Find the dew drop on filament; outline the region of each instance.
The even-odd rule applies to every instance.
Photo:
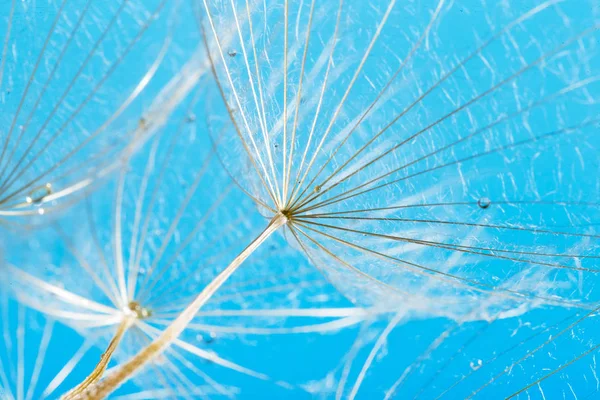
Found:
[[[202,335],[202,341],[207,344],[211,344],[216,338],[216,334],[213,332],[207,332],[203,334]]]
[[[237,55],[237,51],[233,49],[228,51],[228,55],[231,57],[235,57]]]
[[[480,198],[478,202],[478,206],[482,209],[487,209],[491,205],[491,201],[489,198],[485,197],[481,198]]]
[[[46,197],[52,193],[52,187],[50,183],[37,187],[31,190],[29,194],[26,198],[26,203],[31,204],[40,205]]]

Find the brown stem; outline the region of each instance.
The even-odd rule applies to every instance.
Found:
[[[60,398],[62,400],[74,400],[85,391],[89,387],[98,381],[104,373],[114,353],[128,328],[130,327],[132,322],[130,318],[125,318],[120,324],[115,334],[111,340],[106,350],[102,355],[100,360],[90,375],[81,383]]]
[[[287,217],[282,214],[277,214],[262,233],[255,239],[212,281],[202,290],[194,300],[165,330],[158,338],[128,361],[116,371],[103,380],[89,387],[71,400],[98,400],[103,399],[115,390],[123,383],[146,364],[161,354],[181,333],[191,321],[199,310],[253,252],[273,233],[280,227],[287,223]]]

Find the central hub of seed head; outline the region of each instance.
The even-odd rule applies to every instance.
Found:
[[[152,316],[152,312],[148,309],[142,306],[137,302],[135,301],[131,301],[128,305],[128,310],[132,312],[135,316],[138,319],[142,320],[148,318]]]
[[[280,211],[280,213],[284,216],[285,216],[288,221],[292,220],[293,216],[293,211],[288,209],[285,209]]]

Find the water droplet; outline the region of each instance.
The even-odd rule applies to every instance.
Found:
[[[44,215],[45,211],[43,208],[40,208],[37,210],[39,215]]]
[[[491,201],[489,198],[485,197],[482,198],[478,200],[478,206],[482,209],[486,209],[491,205]]]
[[[216,338],[216,334],[213,332],[207,332],[202,335],[202,339],[205,343],[209,344],[213,342]]]
[[[188,115],[187,120],[186,118],[186,122],[191,123],[196,121],[196,115],[192,113],[193,114]]]
[[[228,51],[228,55],[231,57],[235,57],[237,55],[237,51],[233,49],[232,49]]]
[[[146,273],[147,272],[145,268],[141,267],[140,267],[138,271],[138,275],[140,276],[144,276]]]
[[[317,185],[316,187],[315,185],[314,191],[315,193],[319,193],[321,191],[322,187],[321,185]]]
[[[33,204],[40,205],[46,197],[52,193],[52,187],[50,183],[46,184],[33,189],[26,198],[26,202],[29,204]]]

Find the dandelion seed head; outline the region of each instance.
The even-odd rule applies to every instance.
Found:
[[[120,158],[138,149],[160,126],[168,115],[207,69],[191,57],[189,34],[176,28],[175,17],[181,5],[159,0],[144,2],[134,0],[108,6],[99,6],[88,0],[75,0],[68,5],[62,0],[53,0],[36,7],[32,1],[10,2],[7,6],[7,14],[0,24],[3,39],[0,45],[0,101],[3,111],[0,121],[3,128],[0,132],[0,216],[10,226],[26,217],[40,214],[35,206],[45,202],[46,215],[66,209],[89,190],[97,187],[120,166]],[[195,65],[195,76],[188,76],[187,89],[176,72]],[[176,18],[192,22],[189,11]],[[52,184],[51,192],[45,194],[47,182]]]
[[[190,122],[188,118],[201,92],[197,89],[181,104],[145,149],[127,158],[127,166],[114,178],[107,181],[101,195],[92,195],[51,226],[31,232],[37,241],[58,250],[52,253],[24,251],[22,260],[11,257],[12,263],[3,276],[10,276],[8,289],[19,301],[53,317],[88,337],[96,337],[95,346],[104,351],[122,327],[127,327],[111,358],[118,362],[126,360],[160,335],[186,307],[199,288],[209,285],[220,272],[232,253],[243,251],[246,239],[265,221],[222,168],[207,136],[191,134],[205,123],[200,119]],[[313,336],[315,341],[335,339],[321,334],[361,323],[363,317],[316,271],[307,264],[303,256],[283,244],[283,237],[274,237],[270,245],[256,251],[241,275],[235,276],[212,297],[169,350],[149,364],[132,382],[153,392],[158,385],[176,392],[191,393],[189,388],[209,386],[213,392],[229,393],[230,388],[209,377],[223,368],[264,380],[267,371],[284,380],[297,380],[281,366],[306,356],[300,351],[281,354],[266,369],[259,361],[261,357],[224,357],[223,351],[244,341],[251,342],[258,352],[276,342],[283,346],[293,332]],[[182,374],[195,384],[183,385],[169,374]],[[18,245],[27,250],[33,242],[22,237]],[[332,358],[317,369],[322,372],[336,361]],[[318,295],[327,295],[328,301],[319,300]],[[201,360],[211,367],[199,367]]]
[[[212,46],[224,37],[234,37],[230,45],[239,51],[234,63],[226,54],[216,54],[212,60],[224,106],[219,115],[217,101],[210,105],[211,130],[216,146],[222,165],[255,201],[263,215],[285,214],[288,243],[306,254],[313,264],[350,299],[362,305],[390,307],[394,303],[413,308],[415,315],[432,313],[460,318],[474,301],[483,307],[476,318],[492,315],[505,306],[523,312],[533,306],[563,301],[588,302],[599,295],[590,277],[582,292],[577,272],[594,276],[598,242],[581,253],[581,243],[597,240],[597,229],[576,224],[573,219],[595,220],[598,216],[593,205],[585,202],[600,188],[590,172],[598,168],[596,135],[597,102],[585,100],[597,97],[599,80],[592,70],[581,66],[599,63],[593,54],[597,32],[592,3],[586,2],[587,16],[576,2],[503,2],[478,8],[438,1],[405,4],[389,1],[365,7],[363,3],[350,1],[311,8],[311,1],[265,8],[260,3],[247,7],[223,3],[204,5],[204,40]],[[578,170],[584,181],[564,178]],[[588,153],[579,157],[580,143],[586,143]]]
[[[389,335],[397,325],[417,324],[423,316],[443,318],[459,326],[515,319],[540,307],[588,308],[599,299],[594,279],[598,254],[598,205],[588,200],[598,198],[598,111],[597,8],[592,1],[507,1],[470,6],[449,1],[400,2],[393,0],[372,4],[352,0],[341,2],[254,2],[202,1],[192,10],[205,48],[185,64],[173,54],[181,72],[164,84],[150,107],[126,119],[124,114],[112,120],[105,99],[97,95],[98,118],[110,120],[106,130],[117,134],[108,143],[119,149],[106,156],[129,166],[105,188],[114,194],[109,205],[92,196],[90,207],[105,211],[87,211],[86,245],[70,242],[70,235],[62,233],[65,259],[47,265],[60,265],[60,278],[30,266],[24,271],[9,265],[19,299],[84,331],[123,325],[123,318],[136,317],[131,331],[152,342],[194,298],[203,300],[187,327],[155,364],[161,368],[190,368],[186,356],[258,377],[262,374],[220,358],[218,350],[205,351],[198,343],[198,332],[216,332],[223,343],[229,336],[327,332],[362,321],[361,308],[353,308],[340,318],[306,307],[325,294],[329,301],[359,305],[393,316],[376,341],[347,396],[354,399],[373,361],[385,362]],[[268,238],[285,244],[268,254],[271,267],[260,276],[250,267],[243,276],[220,282],[224,254],[240,254],[230,265],[262,253],[254,247],[243,247],[260,217],[245,207],[252,201],[270,224],[253,244],[259,244],[278,228],[280,234]],[[54,193],[43,202],[86,187],[97,180],[97,164],[85,170],[75,163],[70,168],[83,177],[63,183],[51,176]],[[215,77],[215,100],[190,100],[190,90],[209,69]],[[120,137],[150,140],[148,152],[135,157],[134,147],[120,152]],[[163,20],[139,8],[126,15],[139,24]],[[110,65],[121,45],[99,51],[99,69]],[[325,323],[302,324],[282,317],[307,315],[328,318]],[[82,113],[77,131],[90,138],[95,130],[82,116],[95,117],[94,112]],[[116,358],[136,353],[144,345],[134,340]],[[211,288],[214,281],[224,285],[203,299],[198,287]],[[266,293],[280,309],[260,310]],[[195,130],[203,128],[211,133],[204,143]],[[126,93],[125,85],[116,81],[110,90]],[[144,45],[132,54],[144,61]],[[286,259],[285,243],[289,244],[293,264]],[[34,285],[42,294],[18,289]],[[131,31],[120,32],[125,47]],[[66,155],[73,147],[65,146],[56,151]],[[65,102],[76,107],[78,96]],[[316,269],[307,269],[300,255]],[[222,387],[205,379],[217,392]],[[163,129],[171,134],[150,135]],[[206,116],[190,121],[190,114]],[[185,40],[175,40],[185,50]]]

